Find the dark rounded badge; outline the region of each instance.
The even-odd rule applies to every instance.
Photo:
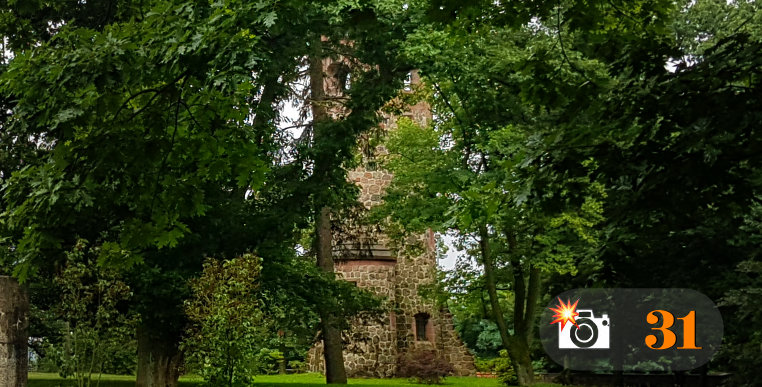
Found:
[[[683,371],[696,368],[708,362],[721,346],[723,331],[722,319],[716,305],[705,295],[690,289],[575,289],[561,294],[553,298],[553,302],[545,308],[540,320],[540,335],[543,346],[552,359],[569,369],[594,371]]]

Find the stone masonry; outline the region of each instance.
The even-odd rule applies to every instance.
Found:
[[[390,249],[389,238],[381,231],[364,229],[357,232],[363,235],[363,248],[342,248],[335,252],[335,271],[340,277],[385,298],[389,307],[388,312],[380,321],[370,321],[357,320],[348,334],[344,353],[347,372],[349,377],[395,377],[398,356],[412,350],[433,350],[452,364],[457,375],[470,375],[475,373],[473,358],[455,332],[452,322],[452,315],[446,310],[439,309],[432,300],[427,300],[420,296],[419,289],[436,281],[436,246],[433,232],[429,231],[423,235],[410,237],[405,243],[413,243],[423,247],[423,254],[412,256]],[[365,162],[361,167],[348,173],[348,179],[360,186],[359,201],[367,208],[381,203],[384,191],[392,179],[392,175],[385,171],[376,169],[373,162]],[[347,71],[339,61],[326,60],[323,65],[326,70],[326,92],[330,95],[340,95]],[[424,103],[418,103],[403,114],[421,125],[427,125],[431,119],[430,107]],[[308,355],[309,371],[320,372],[324,370],[322,345],[318,344],[311,349]],[[386,117],[381,124],[386,130],[393,130],[396,123],[396,117]],[[419,83],[418,73],[412,71],[405,89]],[[376,155],[387,153],[382,145],[376,148]],[[342,113],[338,107],[333,114],[337,118]]]

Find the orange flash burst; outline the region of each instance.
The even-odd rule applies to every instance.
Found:
[[[568,298],[566,305],[559,297],[558,299],[559,303],[556,308],[548,308],[556,313],[556,314],[552,317],[556,319],[550,324],[561,323],[561,329],[564,328],[566,323],[569,322],[576,326],[577,326],[575,319],[580,314],[576,312],[576,309],[579,299],[572,305]]]

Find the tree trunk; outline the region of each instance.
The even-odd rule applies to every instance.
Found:
[[[330,384],[347,384],[347,378],[344,364],[342,339],[340,330],[336,328],[335,317],[331,311],[327,310],[321,310],[320,312],[324,354],[326,382]],[[330,208],[324,206],[320,212],[317,222],[317,246],[318,266],[323,270],[330,273],[334,273],[334,266],[332,254],[331,241]]]
[[[282,341],[279,345],[279,351],[281,352],[282,356],[282,357],[279,362],[279,374],[284,375],[287,373],[287,365],[286,352],[287,348],[283,342]]]
[[[485,277],[485,282],[492,312],[492,316],[498,328],[502,344],[505,349],[510,351],[510,337],[508,333],[508,329],[499,300],[496,287],[496,280],[494,272],[494,264],[489,241],[489,234],[486,226],[480,226],[480,247],[484,269]]]
[[[484,269],[485,282],[494,320],[497,324],[503,347],[507,350],[518,379],[518,383],[522,386],[534,384],[534,376],[530,353],[530,345],[532,341],[534,318],[540,287],[540,271],[534,267],[530,268],[529,285],[526,284],[521,263],[516,259],[511,262],[513,267],[513,289],[515,297],[514,306],[514,335],[509,335],[507,326],[499,300],[496,287],[495,266],[489,242],[489,232],[486,226],[481,226],[479,230],[480,247]]]
[[[323,308],[319,311],[323,341],[326,381],[330,384],[347,384],[347,379],[343,355],[343,345],[340,330],[336,328],[336,317],[332,311]],[[314,142],[319,143],[322,139],[320,123],[328,120],[329,116],[324,105],[325,99],[322,52],[320,39],[316,39],[314,47],[315,52],[310,58],[310,69],[311,107],[313,118]],[[316,204],[321,207],[316,211],[316,220],[315,245],[317,266],[325,272],[332,275],[334,271],[334,265],[332,251],[331,210],[321,199],[328,194],[317,195],[318,199]],[[323,178],[326,182],[330,180],[331,165],[326,165],[327,156],[334,155],[316,155],[315,166],[315,173],[318,179]],[[325,189],[326,193],[330,187],[326,185]]]
[[[138,329],[138,366],[136,383],[136,387],[177,387],[180,374],[181,355],[176,341],[162,337],[161,332],[152,332],[148,327],[142,327]]]
[[[527,386],[534,383],[534,376],[529,347],[526,341],[523,337],[514,336],[511,341],[511,344],[509,350],[511,361],[518,379],[518,385],[523,386]]]
[[[15,387],[27,387],[28,357],[28,334],[27,329],[28,325],[29,305],[28,294],[13,277],[0,276],[0,386]]]

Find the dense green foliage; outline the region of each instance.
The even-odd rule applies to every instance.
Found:
[[[330,208],[335,218],[352,213],[357,191],[346,179],[346,171],[355,165],[358,138],[375,146],[368,133],[410,69],[419,68],[425,83],[395,102],[425,100],[432,106],[434,122],[422,126],[403,118],[385,142],[390,152],[383,165],[396,175],[376,216],[394,236],[430,229],[454,232],[469,256],[446,278],[447,303],[456,315],[463,339],[482,357],[508,350],[519,384],[530,383],[537,354],[534,327],[537,308],[549,295],[575,286],[692,287],[721,302],[726,319],[726,347],[711,367],[735,372],[740,384],[749,381],[758,367],[760,338],[753,301],[758,292],[762,167],[762,92],[762,16],[758,2],[714,0],[509,1],[391,0],[332,1],[138,0],[115,2],[0,1],[0,33],[4,38],[0,75],[0,271],[30,283],[35,304],[34,335],[60,338],[59,325],[98,310],[86,348],[108,349],[107,341],[125,333],[106,334],[111,314],[138,315],[141,335],[162,339],[167,354],[175,353],[188,317],[183,306],[208,256],[224,261],[250,253],[262,258],[251,317],[269,321],[252,333],[271,358],[299,359],[314,340],[319,321],[330,311],[332,323],[343,330],[360,311],[379,308],[380,301],[314,266],[321,241],[318,231]],[[303,88],[306,67],[319,66],[326,57],[351,64],[351,87],[339,96],[312,95]],[[111,303],[93,307],[93,295],[106,292],[100,276],[119,283]],[[230,323],[238,303],[224,304],[196,322],[215,315]],[[283,105],[294,100],[305,105],[300,120],[282,116]],[[65,297],[79,293],[65,311],[56,308],[59,287]],[[306,107],[324,114],[312,123]]]
[[[3,4],[4,16],[0,27],[8,37],[13,56],[3,67],[0,82],[5,102],[0,159],[2,186],[2,272],[14,272],[22,281],[44,281],[55,273],[78,239],[87,239],[98,255],[94,264],[123,271],[135,294],[130,308],[140,314],[140,333],[171,357],[186,322],[182,303],[191,294],[186,281],[199,274],[204,255],[228,259],[253,250],[263,257],[262,278],[263,304],[277,327],[303,354],[314,338],[317,307],[334,310],[342,320],[379,302],[356,288],[333,281],[296,253],[298,241],[314,220],[314,209],[329,204],[339,208],[355,191],[345,183],[343,166],[351,159],[357,136],[377,121],[377,109],[394,93],[404,68],[397,65],[393,54],[401,8],[376,7],[374,2],[353,5],[327,2],[208,2],[157,0],[125,3],[105,8],[92,3],[51,5],[43,2]],[[305,98],[290,88],[301,75],[303,58],[316,52],[315,41],[357,62],[375,66],[357,69],[352,81],[357,87],[347,105],[351,112],[344,120],[325,123],[327,137],[311,141],[312,128],[309,122],[300,123],[306,135],[296,141],[278,129],[278,107],[290,97]],[[312,172],[318,159],[324,168],[319,175]],[[351,35],[352,47],[340,42]],[[371,33],[383,28],[389,36]],[[321,43],[320,36],[335,38]]]
[[[418,3],[427,17],[409,38],[405,53],[418,66],[434,92],[428,97],[436,116],[431,128],[418,128],[403,121],[389,141],[391,155],[387,165],[396,175],[387,197],[387,210],[402,227],[413,230],[427,227],[457,231],[483,271],[456,269],[456,290],[484,290],[490,297],[472,297],[470,313],[464,315],[473,326],[460,331],[480,331],[479,308],[495,322],[514,361],[526,352],[506,336],[524,335],[531,344],[533,316],[515,312],[537,308],[538,298],[528,299],[534,269],[540,270],[541,293],[545,295],[580,286],[687,287],[699,289],[718,301],[730,290],[749,285],[733,271],[738,262],[757,259],[754,240],[747,233],[758,200],[761,162],[758,133],[760,118],[760,13],[756,2],[706,1],[678,3],[662,1],[630,2],[446,2]],[[741,321],[730,317],[728,332],[738,343],[759,338]],[[742,367],[727,361],[744,352],[742,345],[738,350],[726,347],[727,357],[714,366],[740,371]],[[506,289],[517,301],[508,306],[498,289]],[[736,291],[730,291],[728,306],[741,302]],[[513,317],[494,309],[511,308]]]
[[[43,338],[46,360],[55,364],[63,377],[73,376],[78,387],[98,385],[99,374],[113,370],[115,355],[124,353],[124,346],[134,351],[134,332],[135,318],[124,309],[131,296],[131,290],[115,270],[97,266],[94,262],[99,252],[89,247],[87,241],[79,240],[72,251],[68,253],[65,266],[60,274],[54,280],[56,289],[61,293],[53,310],[55,317],[54,323],[57,331],[53,335]],[[133,372],[129,367],[120,371]],[[132,357],[130,353],[127,358],[128,365]]]

